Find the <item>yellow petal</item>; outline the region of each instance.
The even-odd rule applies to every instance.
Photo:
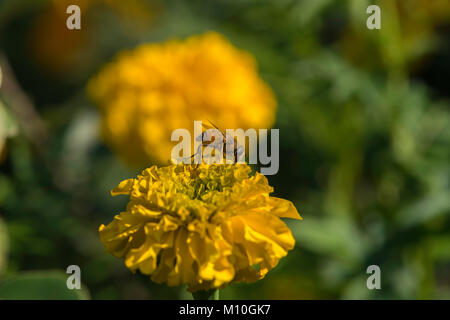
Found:
[[[102,225],[99,228],[100,239],[107,251],[118,257],[122,257],[131,247],[138,246],[144,241],[144,236],[142,228],[142,223],[134,218],[129,212],[123,212],[119,215],[116,215],[113,221],[108,226]]]
[[[267,199],[267,204],[272,207],[271,209],[271,213],[274,214],[279,217],[284,218],[290,218],[300,220],[304,219],[300,216],[300,215],[295,207],[292,202],[287,200],[275,197],[269,197],[268,201]]]
[[[122,180],[119,185],[112,190],[111,191],[111,195],[114,196],[122,194],[130,194],[131,190],[133,186],[134,182],[135,179],[128,179],[123,181]]]
[[[151,274],[155,270],[156,266],[157,258],[157,254],[159,253],[160,249],[153,245],[152,241],[148,238],[143,245],[138,248],[132,249],[129,251],[125,259],[125,264],[129,269],[133,271],[138,269],[144,274]]]

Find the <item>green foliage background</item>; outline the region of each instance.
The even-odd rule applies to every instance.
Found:
[[[290,224],[297,242],[294,250],[263,280],[251,285],[234,285],[221,291],[222,299],[450,299],[450,130],[449,88],[450,36],[450,3],[446,1],[285,0],[143,1],[149,8],[150,21],[140,21],[127,12],[100,4],[83,17],[82,26],[90,37],[77,52],[77,60],[67,68],[52,70],[35,59],[29,45],[31,30],[37,31],[34,19],[48,8],[49,1],[3,0],[0,4],[0,44],[3,85],[0,91],[0,145],[4,145],[0,160],[0,298],[45,298],[142,299],[191,298],[183,288],[170,288],[152,283],[144,275],[132,275],[121,262],[106,253],[98,238],[98,225],[109,222],[127,200],[111,198],[108,191],[123,179],[136,175],[138,171],[125,167],[98,138],[98,113],[85,95],[84,87],[88,78],[120,49],[133,47],[142,42],[160,41],[215,30],[227,36],[233,44],[254,54],[259,64],[261,75],[273,87],[279,103],[276,128],[280,128],[280,172],[268,178],[277,195],[293,201],[305,220]],[[63,291],[66,267],[74,263],[82,269],[83,294]],[[379,4],[382,11],[382,30],[368,30],[365,26],[368,4]],[[368,290],[366,268],[372,264],[380,265],[382,275],[382,290]],[[38,30],[34,35],[57,40],[55,33]],[[55,43],[55,49],[68,47],[68,54],[74,50],[69,42]],[[4,84],[13,78],[20,91]]]

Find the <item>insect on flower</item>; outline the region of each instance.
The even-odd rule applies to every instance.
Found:
[[[201,152],[202,148],[211,148],[216,150],[222,153],[224,158],[228,160],[231,155],[232,157],[232,163],[237,163],[244,151],[244,148],[238,144],[236,137],[232,137],[231,135],[226,133],[221,130],[209,120],[210,125],[202,123],[202,125],[206,130],[196,137],[196,141],[200,141],[201,143],[198,148],[196,153],[193,154],[190,158],[194,158],[197,156],[201,156]],[[216,137],[220,137],[217,140]]]

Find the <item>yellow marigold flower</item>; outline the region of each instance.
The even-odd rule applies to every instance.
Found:
[[[134,272],[138,270],[144,274],[151,275],[151,279],[158,283],[166,283],[170,286],[188,284],[188,291],[192,292],[220,288],[232,282],[253,282],[262,278],[294,247],[295,241],[290,230],[280,218],[302,219],[290,201],[268,196],[273,190],[264,176],[258,173],[250,177],[251,168],[246,164],[211,164],[189,165],[180,164],[159,168],[155,166],[144,170],[137,178],[123,181],[111,191],[111,195],[126,194],[131,198],[126,210],[117,215],[109,225],[101,225],[99,229],[100,238],[108,252],[119,258],[123,258],[127,268]]]
[[[183,128],[193,131],[193,121],[211,119],[221,128],[271,128],[275,119],[276,103],[273,93],[266,83],[259,77],[255,60],[249,53],[237,49],[220,34],[212,32],[203,35],[191,37],[183,41],[175,40],[160,44],[145,44],[133,50],[120,53],[117,58],[92,79],[88,85],[88,92],[99,107],[102,115],[102,131],[104,138],[128,163],[146,167],[149,162],[165,164],[171,155],[171,150],[175,143],[170,141],[171,134],[174,129]]]

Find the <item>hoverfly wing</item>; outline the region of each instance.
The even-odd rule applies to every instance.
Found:
[[[224,138],[225,140],[226,134],[213,123],[209,120],[208,121],[212,127],[219,131],[222,135]]]
[[[237,149],[236,154],[239,156],[243,154],[244,150],[243,146],[239,146]]]
[[[205,131],[203,131],[200,135],[196,137],[196,141],[207,142],[212,143],[213,132],[214,132],[214,136],[218,136],[219,134],[223,136],[223,135],[222,131],[208,120],[211,124],[212,125],[206,124],[202,122],[202,126],[204,127]]]

